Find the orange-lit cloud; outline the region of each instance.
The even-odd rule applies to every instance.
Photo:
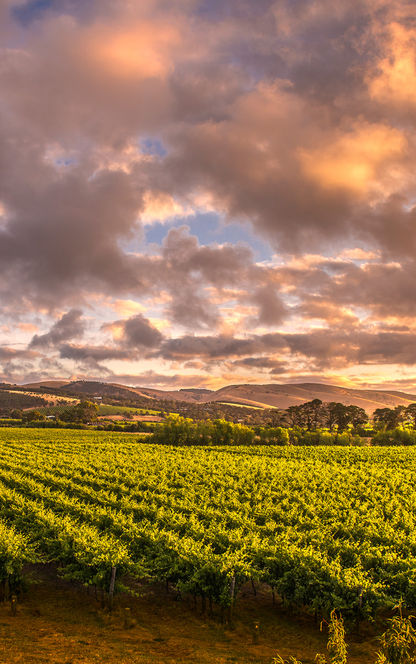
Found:
[[[140,216],[143,223],[148,224],[157,221],[162,222],[177,217],[182,217],[182,218],[193,215],[194,211],[191,207],[182,205],[170,195],[162,192],[157,192],[147,191],[144,195],[144,208]]]
[[[116,311],[119,316],[126,317],[139,313],[141,313],[146,310],[145,306],[139,302],[132,300],[126,299],[128,300],[117,300],[111,303],[112,308]]]
[[[388,38],[384,45],[384,53],[377,62],[373,72],[368,76],[369,93],[375,100],[398,106],[409,106],[413,107],[416,103],[416,30],[402,24],[393,22],[388,28]]]
[[[172,66],[174,51],[181,42],[181,33],[174,25],[144,21],[132,26],[127,24],[119,26],[104,25],[96,27],[85,35],[89,55],[96,65],[116,77],[131,77],[136,78],[165,77]]]
[[[382,124],[372,125],[365,123],[357,126],[345,133],[340,133],[328,144],[309,151],[301,149],[299,153],[302,166],[306,174],[315,180],[323,187],[348,189],[365,196],[374,189],[383,188],[383,194],[387,193],[385,188],[384,183],[393,177],[395,163],[404,153],[407,142],[405,137],[400,130]]]

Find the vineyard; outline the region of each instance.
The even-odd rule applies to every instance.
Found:
[[[119,590],[134,591],[139,581],[163,582],[183,596],[192,596],[201,609],[224,615],[231,611],[243,584],[269,589],[271,601],[327,617],[333,608],[340,609],[345,617],[358,621],[396,604],[402,598],[408,607],[416,607],[416,500],[415,485],[416,451],[412,448],[298,447],[176,447],[149,445],[135,435],[88,431],[3,429],[0,447],[0,578],[4,592],[18,593],[25,564],[54,562],[65,579],[98,588],[110,599]]]

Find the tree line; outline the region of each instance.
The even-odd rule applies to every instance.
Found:
[[[250,427],[243,424],[233,423],[222,419],[197,421],[183,417],[178,414],[169,414],[163,423],[156,427],[154,432],[149,441],[157,444],[176,445],[291,445],[343,445],[362,444],[359,436],[350,431],[326,430],[321,429],[309,430],[297,425],[293,427]]]
[[[52,427],[69,426],[88,427],[93,426],[105,430],[153,433],[153,442],[168,444],[201,444],[224,445],[230,444],[329,445],[335,444],[339,445],[362,444],[364,439],[371,439],[373,444],[388,445],[416,445],[416,403],[392,408],[387,407],[376,409],[371,420],[363,408],[338,402],[323,402],[318,398],[299,405],[289,407],[283,411],[274,410],[264,411],[262,416],[247,420],[243,417],[236,421],[222,417],[191,418],[179,413],[161,413],[165,419],[160,425],[152,422],[110,423],[98,423],[99,406],[91,400],[83,400],[56,412],[56,419],[48,418],[44,408],[31,410],[9,409],[8,413],[15,421],[29,426]]]

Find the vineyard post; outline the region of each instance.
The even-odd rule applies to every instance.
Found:
[[[228,613],[228,618],[230,623],[231,623],[233,612],[234,600],[235,590],[235,586],[236,580],[234,572],[232,578],[231,576],[230,593],[230,601]]]
[[[111,571],[111,577],[109,591],[109,607],[111,611],[113,607],[114,590],[115,586],[116,572],[117,568],[118,567],[114,566]]]
[[[132,626],[131,610],[130,607],[125,607],[124,610],[124,628],[127,629],[131,628]]]

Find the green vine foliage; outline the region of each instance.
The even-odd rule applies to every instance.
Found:
[[[46,561],[53,561],[65,578],[109,592],[113,571],[116,567],[115,592],[135,580],[149,579],[175,588],[181,594],[191,594],[204,606],[232,609],[241,586],[248,582],[267,586],[281,604],[329,619],[332,608],[354,623],[373,617],[381,610],[390,610],[402,596],[408,607],[416,607],[416,589],[413,581],[416,564],[415,485],[416,448],[392,448],[236,446],[178,446],[145,444],[139,437],[109,432],[19,429],[3,429],[0,444],[0,520],[12,535],[0,535],[0,541],[14,543],[0,559],[0,567],[21,566],[22,555],[31,548]]]

